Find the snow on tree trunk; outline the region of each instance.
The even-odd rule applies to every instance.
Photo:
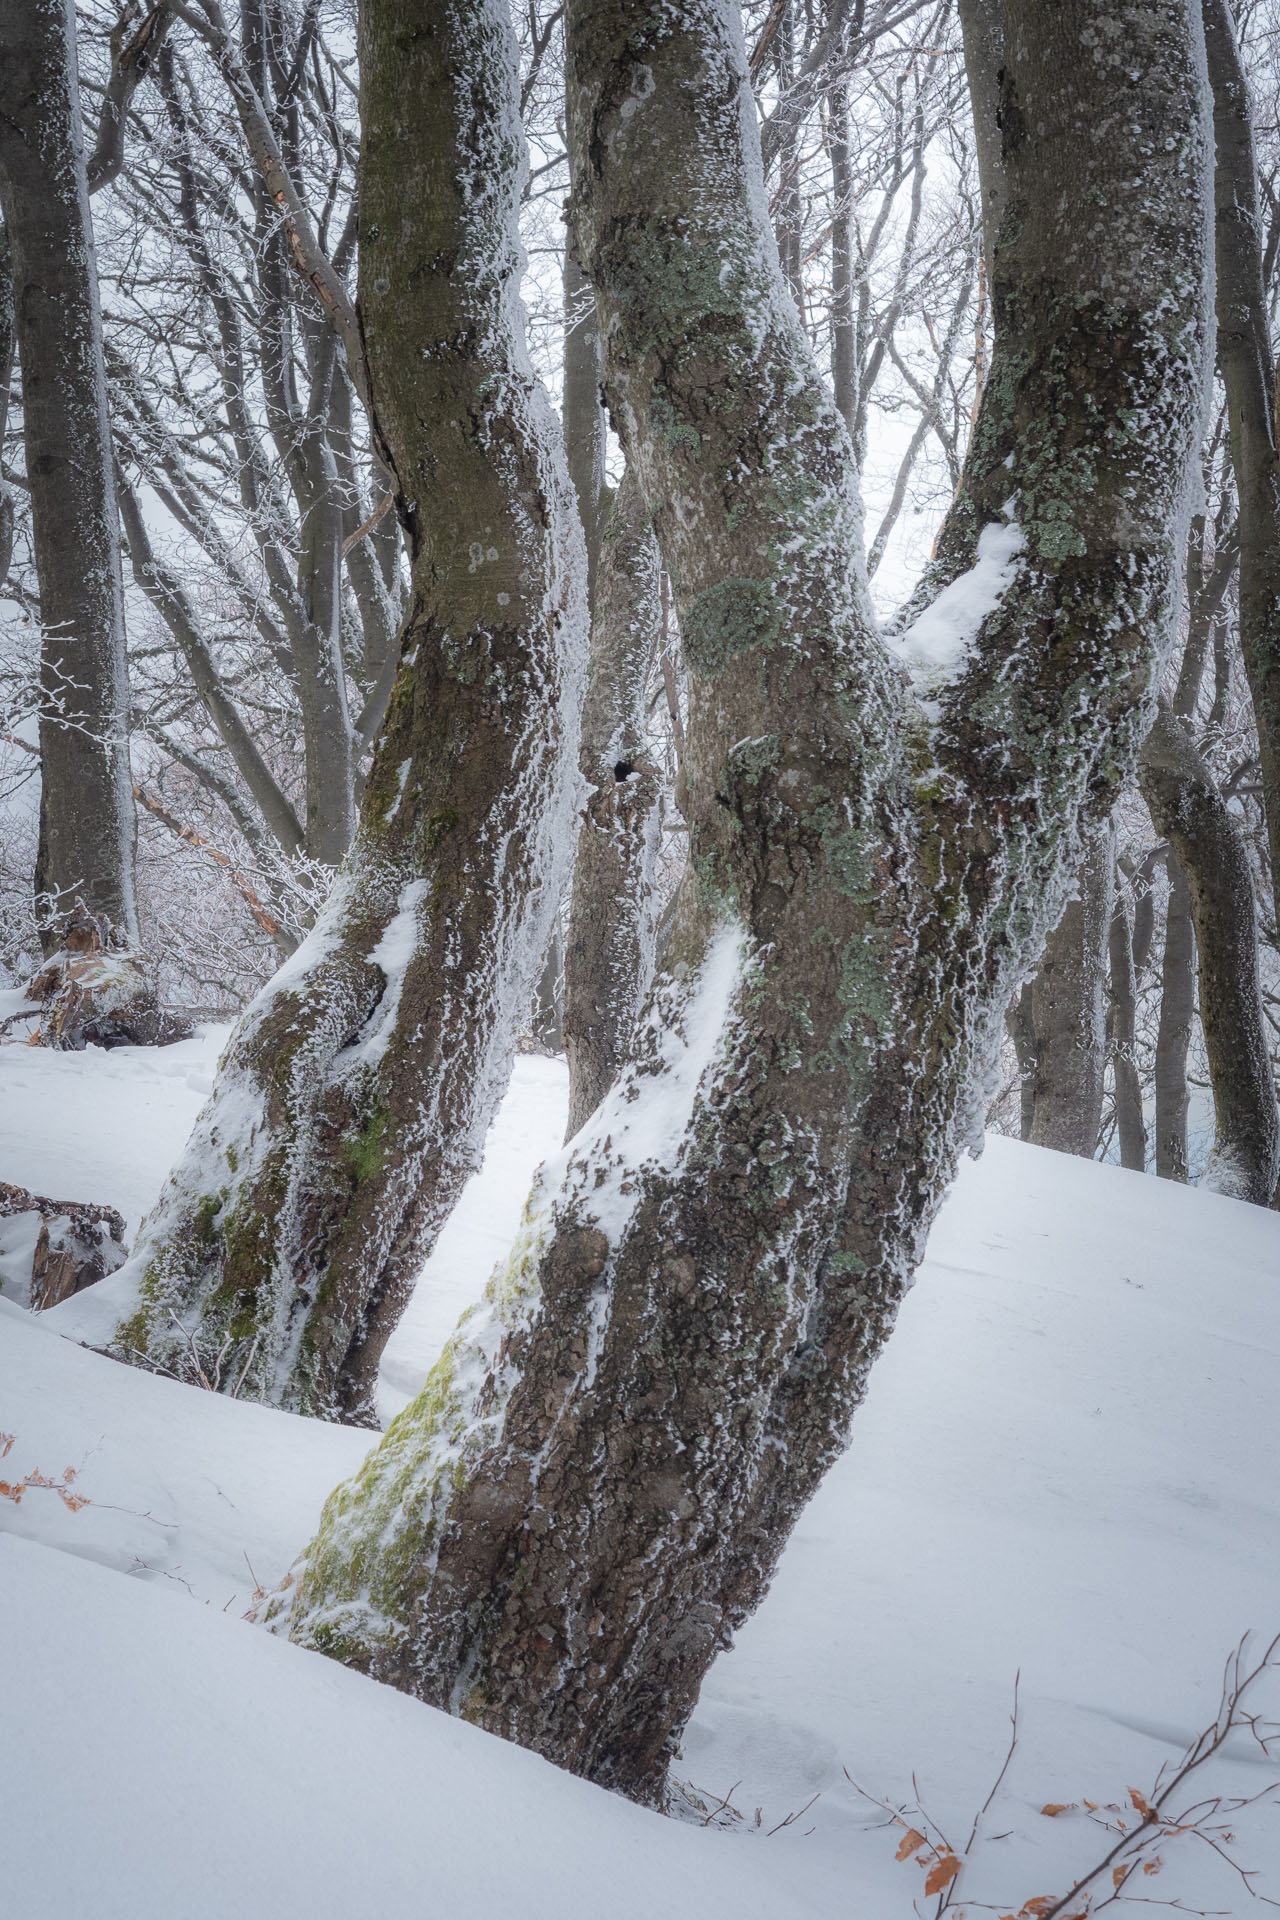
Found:
[[[624,477],[605,526],[595,576],[590,670],[583,719],[581,768],[592,789],[579,835],[566,957],[564,1033],[570,1072],[569,1135],[575,1133],[599,1104],[625,1062],[637,1012],[653,971],[655,931],[654,883],[662,823],[662,778],[647,753],[646,690],[660,635],[660,558],[634,478]]]
[[[69,0],[27,0],[7,12],[0,77],[0,193],[13,277],[14,329],[21,369],[23,426],[42,631],[40,741],[42,775],[37,890],[42,942],[50,955],[61,946],[65,921],[80,900],[89,914],[103,919],[123,948],[137,948],[138,929],[134,887],[134,818],[128,736],[128,697],[123,598],[96,272],[77,81],[75,19]],[[135,997],[146,997],[140,973],[131,988]]]
[[[401,663],[364,796],[357,839],[312,933],[241,1018],[187,1150],[140,1237],[137,1308],[118,1331],[120,1346],[180,1372],[200,1371],[278,1404],[327,1416],[369,1419],[376,1362],[433,1238],[473,1166],[506,1081],[573,843],[585,635],[584,552],[554,418],[524,354],[516,227],[524,160],[512,36],[494,0],[455,0],[423,35],[411,0],[369,0],[362,13],[361,306],[382,454],[394,475],[412,554],[412,590]]]
[[[655,1800],[709,1661],[761,1599],[794,1519],[839,1450],[965,1140],[975,1136],[1001,1015],[1061,908],[1086,812],[1104,813],[1142,738],[1170,618],[1208,369],[1209,137],[1197,14],[1125,0],[1012,0],[1002,109],[1011,179],[994,280],[999,338],[963,494],[942,542],[950,577],[894,651],[876,636],[855,570],[856,504],[848,434],[813,367],[770,235],[741,26],[728,0],[571,0],[566,17],[577,242],[597,298],[612,418],[650,508],[678,604],[690,684],[687,753],[690,860],[630,1066],[584,1129],[541,1175],[515,1248],[413,1402],[328,1508],[273,1616],[292,1636],[633,1796]]]

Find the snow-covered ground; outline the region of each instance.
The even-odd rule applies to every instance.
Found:
[[[998,1139],[961,1173],[843,1459],[797,1528],[768,1601],[709,1677],[676,1773],[711,1808],[725,1796],[742,1820],[703,1827],[652,1815],[243,1622],[256,1585],[272,1585],[311,1531],[326,1491],[361,1459],[370,1436],[239,1404],[119,1366],[60,1337],[75,1304],[42,1319],[0,1300],[0,1431],[8,1485],[44,1475],[0,1508],[0,1907],[15,1920],[217,1920],[240,1911],[281,1920],[471,1920],[755,1916],[893,1920],[938,1909],[917,1850],[895,1860],[905,1830],[858,1796],[849,1778],[903,1810],[920,1803],[961,1848],[1004,1758],[1019,1671],[1019,1745],[953,1891],[951,1915],[1014,1914],[1033,1896],[1063,1892],[1113,1841],[1081,1811],[1046,1818],[1045,1803],[1129,1803],[1215,1712],[1223,1658],[1245,1629],[1280,1629],[1280,1392],[1280,1216]],[[201,1103],[220,1035],[170,1049],[67,1055],[0,1046],[0,1176],[53,1195],[114,1203],[136,1225]],[[560,1142],[566,1093],[560,1063],[523,1058],[478,1174],[432,1260],[384,1365],[385,1410],[404,1402],[515,1226],[533,1165]],[[1236,1916],[1262,1911],[1243,1882],[1200,1841],[1185,1833],[1162,1847],[1163,1871],[1131,1881],[1125,1896]],[[1229,1824],[1257,1891],[1280,1899],[1280,1809],[1266,1803]],[[1206,1790],[1251,1794],[1280,1774],[1240,1735]]]

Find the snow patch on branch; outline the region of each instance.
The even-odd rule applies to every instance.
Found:
[[[994,611],[1015,580],[1027,540],[1013,516],[1014,500],[1003,507],[1004,519],[987,524],[978,535],[976,563],[948,585],[911,625],[891,641],[931,721],[938,720],[937,696],[960,675],[983,621]]]

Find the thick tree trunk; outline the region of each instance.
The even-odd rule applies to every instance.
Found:
[[[583,716],[581,769],[592,790],[579,836],[566,959],[564,1032],[570,1072],[569,1137],[576,1133],[601,1101],[625,1061],[638,1010],[652,974],[655,942],[654,880],[661,835],[662,778],[647,752],[646,691],[660,636],[660,558],[635,480],[625,475],[607,522],[596,572],[589,681]]]
[[[1126,898],[1118,887],[1109,928],[1109,979],[1108,1042],[1113,1074],[1115,1108],[1120,1164],[1129,1170],[1145,1171],[1147,1140],[1141,1082],[1136,1059],[1137,981],[1132,930]]]
[[[138,940],[133,868],[135,828],[128,746],[128,695],[122,584],[94,253],[76,72],[75,22],[69,0],[28,0],[7,10],[0,31],[0,193],[12,264],[15,328],[22,378],[24,436],[42,629],[40,743],[42,771],[37,903],[45,952],[58,950],[67,918],[79,900],[129,948]]]
[[[762,1596],[793,1520],[838,1451],[968,1132],[1005,1008],[1060,910],[1086,811],[1102,811],[1135,755],[1175,596],[1189,472],[1202,433],[1207,350],[1209,140],[1196,19],[1179,3],[1012,0],[1002,115],[1009,130],[1010,210],[996,267],[997,348],[966,483],[940,549],[953,582],[902,644],[926,691],[917,702],[873,631],[853,566],[856,513],[848,436],[812,367],[767,225],[754,111],[736,12],[723,0],[570,0],[566,18],[577,239],[598,300],[612,418],[651,511],[679,607],[689,681],[687,761],[691,859],[629,1071],[534,1194],[518,1245],[414,1402],[327,1511],[275,1615],[296,1637],[637,1797],[655,1798],[709,1661]]]
[[[361,309],[382,455],[394,475],[412,554],[412,596],[398,677],[363,799],[358,838],[313,933],[242,1017],[186,1153],[140,1238],[137,1307],[119,1331],[120,1344],[177,1371],[215,1372],[272,1402],[328,1416],[368,1419],[378,1357],[438,1228],[479,1155],[527,1011],[572,842],[585,642],[584,553],[554,418],[524,354],[517,292],[520,262],[515,232],[523,159],[513,47],[489,0],[456,0],[423,35],[413,0],[370,0],[362,15]]]
[[[1049,940],[1032,986],[1032,1024],[1035,1041],[1032,1120],[1028,1138],[1034,1144],[1091,1158],[1096,1151],[1103,1103],[1106,1051],[1104,980],[1113,891],[1114,837],[1109,823],[1090,838],[1074,894]]]
[[[1161,1148],[1161,1073],[1166,1078],[1164,1159],[1157,1171],[1186,1179],[1186,1038],[1191,1016],[1190,963],[1185,915],[1194,929],[1194,949],[1199,961],[1199,1002],[1215,1108],[1215,1146],[1203,1184],[1264,1206],[1270,1204],[1280,1167],[1280,1126],[1261,990],[1256,909],[1248,854],[1241,834],[1196,746],[1186,722],[1164,705],[1142,751],[1139,779],[1157,830],[1171,846],[1170,932],[1166,936],[1166,995],[1172,988],[1167,1036],[1162,1004],[1161,1038],[1167,1041],[1165,1058],[1158,1061],[1157,1148]]]
[[[1160,1013],[1155,1058],[1155,1123],[1156,1175],[1185,1183],[1188,1176],[1187,1124],[1189,1101],[1187,1058],[1194,1015],[1195,942],[1186,874],[1172,849],[1166,858],[1169,883],[1162,968]]]
[[[590,578],[593,582],[605,510],[605,418],[600,399],[601,356],[593,293],[581,270],[571,244],[566,247],[564,274],[565,321],[563,415],[566,456],[586,540]]]

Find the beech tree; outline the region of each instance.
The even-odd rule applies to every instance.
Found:
[[[524,160],[510,31],[486,0],[447,9],[430,34],[417,35],[409,0],[398,0],[361,28],[360,341],[343,313],[339,322],[375,405],[377,447],[393,479],[414,568],[398,674],[364,794],[357,838],[311,935],[246,1012],[224,1055],[212,1096],[134,1251],[137,1304],[117,1333],[122,1353],[302,1411],[371,1421],[376,1362],[433,1239],[478,1156],[507,1076],[572,852],[585,632],[585,555],[555,420],[524,354],[515,222]]]
[[[630,1064],[588,1124],[541,1176],[516,1245],[414,1402],[329,1506],[273,1617],[292,1636],[638,1798],[654,1800],[709,1661],[762,1596],[794,1518],[837,1453],[964,1143],[973,1136],[1004,1010],[1059,914],[1087,832],[1104,818],[1148,726],[1174,608],[1209,371],[1211,141],[1198,9],[1185,0],[1010,0],[1000,99],[1009,198],[992,254],[996,347],[963,479],[929,579],[891,643],[877,635],[855,563],[858,523],[849,435],[811,360],[770,231],[744,43],[729,0],[571,0],[565,15],[574,217],[578,254],[595,291],[611,416],[657,532],[679,612],[689,684],[686,756],[690,858]],[[397,0],[368,0],[362,29],[375,76],[400,24]]]
[[[0,191],[13,289],[13,330],[22,376],[22,418],[40,605],[41,645],[39,734],[42,775],[36,892],[42,943],[47,955],[58,950],[78,903],[99,922],[106,945],[136,951],[138,930],[134,884],[134,819],[128,743],[128,690],[119,539],[106,402],[101,326],[76,63],[75,19],[70,0],[33,0],[7,10],[0,32]],[[143,983],[126,969],[112,991],[122,1004],[138,995]],[[10,514],[0,503],[0,545],[8,562]],[[9,353],[0,351],[7,390]]]

